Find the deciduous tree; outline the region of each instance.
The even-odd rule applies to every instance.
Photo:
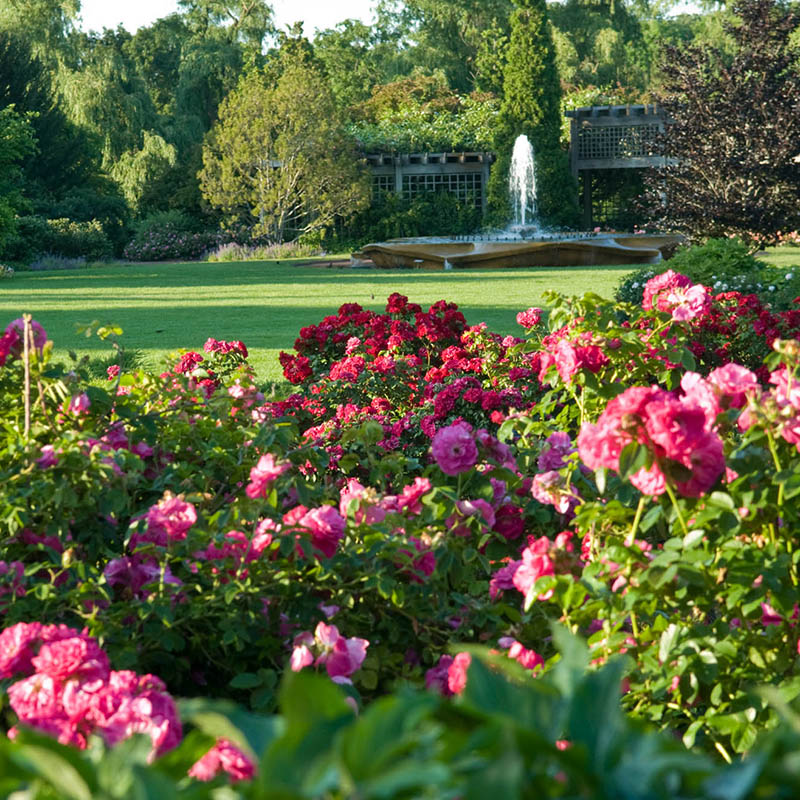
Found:
[[[253,70],[242,79],[239,86],[221,105],[219,118],[206,139],[200,176],[201,191],[208,202],[234,220],[248,222],[257,233],[266,234],[275,241],[282,241],[287,235],[308,233],[329,227],[336,218],[348,216],[366,205],[368,198],[368,184],[358,161],[353,143],[345,133],[341,113],[321,68],[305,57],[302,49],[290,48],[279,69]]]
[[[800,226],[800,80],[796,34],[800,18],[789,5],[775,0],[740,0],[733,8],[739,22],[725,25],[734,45],[732,58],[719,47],[666,47],[662,68],[665,83],[658,99],[670,119],[664,141],[669,165],[649,180],[649,203],[655,217],[664,225],[683,229],[697,238],[756,234],[767,237]]]

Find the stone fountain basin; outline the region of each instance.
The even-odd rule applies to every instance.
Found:
[[[397,239],[365,245],[352,259],[362,261],[369,258],[379,268],[420,268],[425,269],[476,268],[504,268],[538,266],[575,266],[653,264],[671,256],[677,246],[683,242],[683,237],[677,235],[587,234],[567,238],[515,239],[480,238],[467,240],[436,238]]]

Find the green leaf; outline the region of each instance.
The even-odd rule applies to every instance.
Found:
[[[252,757],[256,757],[264,751],[268,744],[282,734],[285,727],[284,721],[278,717],[270,717],[249,713],[230,701],[197,698],[182,700],[178,703],[181,716],[185,721],[190,722],[203,732],[215,738],[228,738]]]
[[[571,697],[577,685],[589,666],[590,656],[588,648],[583,640],[561,625],[553,623],[552,630],[553,643],[560,654],[560,658],[548,676],[553,685],[558,689],[563,697],[567,698]]]
[[[710,494],[707,499],[708,504],[729,510],[734,510],[735,506],[734,500],[728,493],[717,491]]]
[[[517,744],[509,728],[505,727],[499,749],[502,754],[498,757],[490,760],[486,767],[476,774],[470,775],[465,795],[466,800],[484,800],[488,797],[496,797],[511,800],[522,797],[525,775],[524,763]]]
[[[567,737],[576,744],[581,743],[588,749],[590,761],[598,771],[604,768],[624,726],[623,716],[620,707],[620,683],[626,668],[624,659],[614,658],[599,670],[594,672],[588,672],[575,690],[570,707]]]
[[[658,659],[661,664],[666,663],[670,653],[677,639],[680,629],[677,624],[672,623],[665,629],[660,638]]]
[[[309,727],[322,720],[333,720],[343,716],[352,716],[352,710],[345,701],[343,692],[330,679],[308,671],[294,672],[286,671],[279,690],[279,706],[290,727],[296,726]]]
[[[652,463],[652,457],[650,452],[645,446],[636,442],[632,442],[622,449],[619,459],[619,471],[620,477],[624,478],[639,471],[640,469],[649,467]]]
[[[501,717],[524,729],[533,735],[551,742],[559,735],[561,726],[560,719],[562,705],[555,691],[542,680],[521,687],[507,678],[512,674],[520,675],[523,669],[503,656],[489,661],[498,669],[490,671],[477,654],[477,648],[468,648],[474,654],[468,671],[467,684],[461,696],[462,704],[477,713],[490,717]]]
[[[767,757],[766,753],[757,753],[722,770],[715,776],[703,782],[703,796],[713,800],[742,800],[751,795],[765,765]]]
[[[682,543],[684,549],[690,549],[696,544],[702,541],[702,540],[705,535],[705,529],[695,529],[688,532],[684,538]]]
[[[680,356],[680,363],[686,370],[691,371],[696,371],[696,361],[691,351],[687,349],[682,349]]]
[[[74,764],[74,757],[68,759],[64,752],[65,748],[60,752],[54,747],[50,747],[34,744],[24,744],[17,749],[13,749],[10,754],[11,760],[41,778],[56,791],[59,796],[73,800],[92,800],[93,794],[89,785]]]
[[[705,719],[697,719],[690,724],[683,736],[682,739],[684,745],[687,749],[691,749],[694,745],[697,733],[700,731],[705,723]]]
[[[369,779],[378,779],[396,765],[406,753],[417,751],[420,725],[439,705],[439,699],[433,695],[417,693],[384,697],[372,703],[355,723],[342,733],[340,746],[342,759],[352,777],[359,783]],[[421,763],[417,761],[417,766],[422,767]]]
[[[239,688],[244,689],[255,688],[262,685],[262,679],[256,674],[244,672],[236,675],[229,681],[229,685],[233,688]]]

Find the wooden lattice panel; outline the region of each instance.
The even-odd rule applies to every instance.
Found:
[[[425,193],[443,191],[453,194],[463,203],[472,203],[480,209],[483,201],[483,182],[481,173],[452,173],[403,175],[402,196],[408,200],[412,200],[417,196]]]
[[[578,130],[578,160],[601,159],[624,159],[659,156],[659,124],[653,124],[629,126],[620,125],[596,127],[590,125]]]

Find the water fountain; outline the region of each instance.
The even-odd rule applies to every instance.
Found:
[[[572,266],[654,264],[669,256],[684,238],[676,235],[625,234],[593,232],[554,232],[541,229],[537,223],[536,165],[533,149],[527,137],[523,135],[516,139],[513,150],[509,179],[510,200],[513,211],[513,224],[506,230],[472,236],[428,237],[397,239],[366,245],[351,258],[354,266],[366,265],[370,261],[376,266],[384,268],[408,267],[450,270],[463,267],[496,268],[539,266]]]
[[[519,135],[515,141],[513,149],[509,174],[509,192],[511,200],[513,217],[512,230],[535,223],[537,212],[537,201],[536,168],[532,144],[525,135]]]

